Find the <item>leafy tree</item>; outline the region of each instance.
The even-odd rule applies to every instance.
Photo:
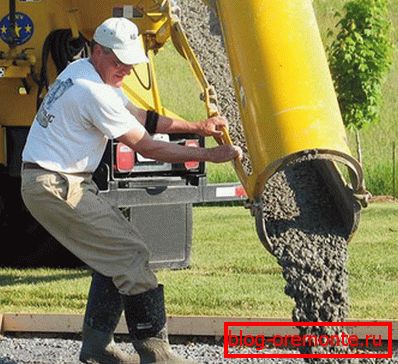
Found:
[[[391,33],[392,28],[388,15],[388,0],[350,0],[344,6],[345,14],[342,18],[338,12],[335,16],[341,18],[337,24],[338,34],[328,49],[329,63],[343,119],[347,128],[356,132],[358,159],[362,164],[362,154],[360,140],[360,130],[365,126],[379,121],[382,98],[382,88],[383,82],[392,62],[392,53],[393,47]],[[329,35],[334,34],[330,30]]]

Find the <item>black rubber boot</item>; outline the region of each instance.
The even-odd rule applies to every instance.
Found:
[[[163,285],[160,285],[156,288],[145,292],[141,294],[129,296],[122,295],[125,311],[125,315],[128,328],[132,341],[134,347],[140,356],[141,364],[157,363],[170,364],[196,364],[195,361],[189,360],[177,355],[173,352],[169,343],[166,322],[166,315],[164,301]]]
[[[96,272],[92,276],[92,280],[87,303],[82,332],[82,346],[79,359],[84,363],[97,364],[139,364],[139,359],[138,355],[129,355],[120,350],[115,343],[113,334],[120,319],[123,309],[123,305],[121,297],[111,278],[106,277]]]

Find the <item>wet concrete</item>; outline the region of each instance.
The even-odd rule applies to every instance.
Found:
[[[348,319],[348,274],[346,266],[347,260],[347,248],[346,233],[333,200],[314,166],[312,161],[302,161],[286,168],[276,174],[268,181],[263,197],[264,209],[267,231],[273,246],[273,253],[283,269],[283,276],[286,281],[285,293],[293,299],[295,304],[292,314],[293,321],[323,321],[327,322],[342,321]],[[300,334],[325,335],[331,335],[340,332],[330,327],[300,327]],[[301,353],[321,353],[330,352],[330,347],[309,347],[300,347]],[[309,363],[333,363],[332,359],[321,360],[308,360]],[[333,352],[344,353],[345,349],[337,346]],[[338,363],[350,363],[350,361],[339,360]]]
[[[347,234],[334,201],[310,158],[304,158],[274,174],[267,184],[263,195],[264,215],[268,233],[273,246],[273,253],[283,270],[283,276],[286,281],[285,292],[296,303],[292,313],[292,321],[318,321],[334,322],[345,321],[349,316],[347,253]],[[252,170],[247,155],[246,141],[244,137],[227,58],[218,22],[213,12],[206,8],[201,2],[194,0],[177,0],[182,12],[182,21],[192,47],[196,53],[208,80],[216,89],[221,113],[227,117],[230,123],[230,131],[233,142],[243,148],[245,156],[243,162],[247,171]],[[308,359],[307,363],[335,364],[389,363],[382,359]],[[301,327],[300,334],[339,334],[339,327],[314,327],[305,329]],[[319,347],[300,348],[302,353],[325,353],[327,348]],[[328,348],[327,353],[348,353],[347,348]]]

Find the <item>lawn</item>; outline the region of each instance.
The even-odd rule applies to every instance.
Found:
[[[256,235],[253,220],[247,210],[240,206],[233,207],[194,207],[192,260],[190,268],[179,270],[162,270],[157,272],[160,281],[165,284],[168,315],[207,315],[257,317],[290,318],[293,305],[292,300],[284,294],[284,282],[281,271],[274,258],[263,248]],[[349,275],[350,317],[360,319],[398,319],[398,271],[396,263],[398,259],[398,203],[373,203],[363,211],[360,227],[349,245]],[[82,270],[48,269],[22,270],[3,269],[0,272],[0,312],[59,313],[83,313],[90,279],[89,272]]]

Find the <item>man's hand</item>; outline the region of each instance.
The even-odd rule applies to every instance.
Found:
[[[195,148],[188,146],[184,146],[172,143],[155,140],[146,132],[143,126],[140,128],[135,128],[117,138],[119,141],[128,146],[138,153],[145,157],[169,163],[180,163],[188,161],[207,161],[215,163],[221,163],[230,161],[238,158],[242,159],[242,150],[237,146],[226,144],[211,148]]]
[[[240,147],[232,145],[226,144],[215,147],[207,149],[209,156],[208,160],[214,163],[220,163],[227,162],[236,159],[242,160],[243,153]]]
[[[225,117],[220,116],[217,116],[198,122],[198,130],[197,134],[198,134],[204,137],[208,137],[210,136],[214,137],[219,138],[223,136],[223,132],[220,129],[223,127],[228,128],[228,122]]]

